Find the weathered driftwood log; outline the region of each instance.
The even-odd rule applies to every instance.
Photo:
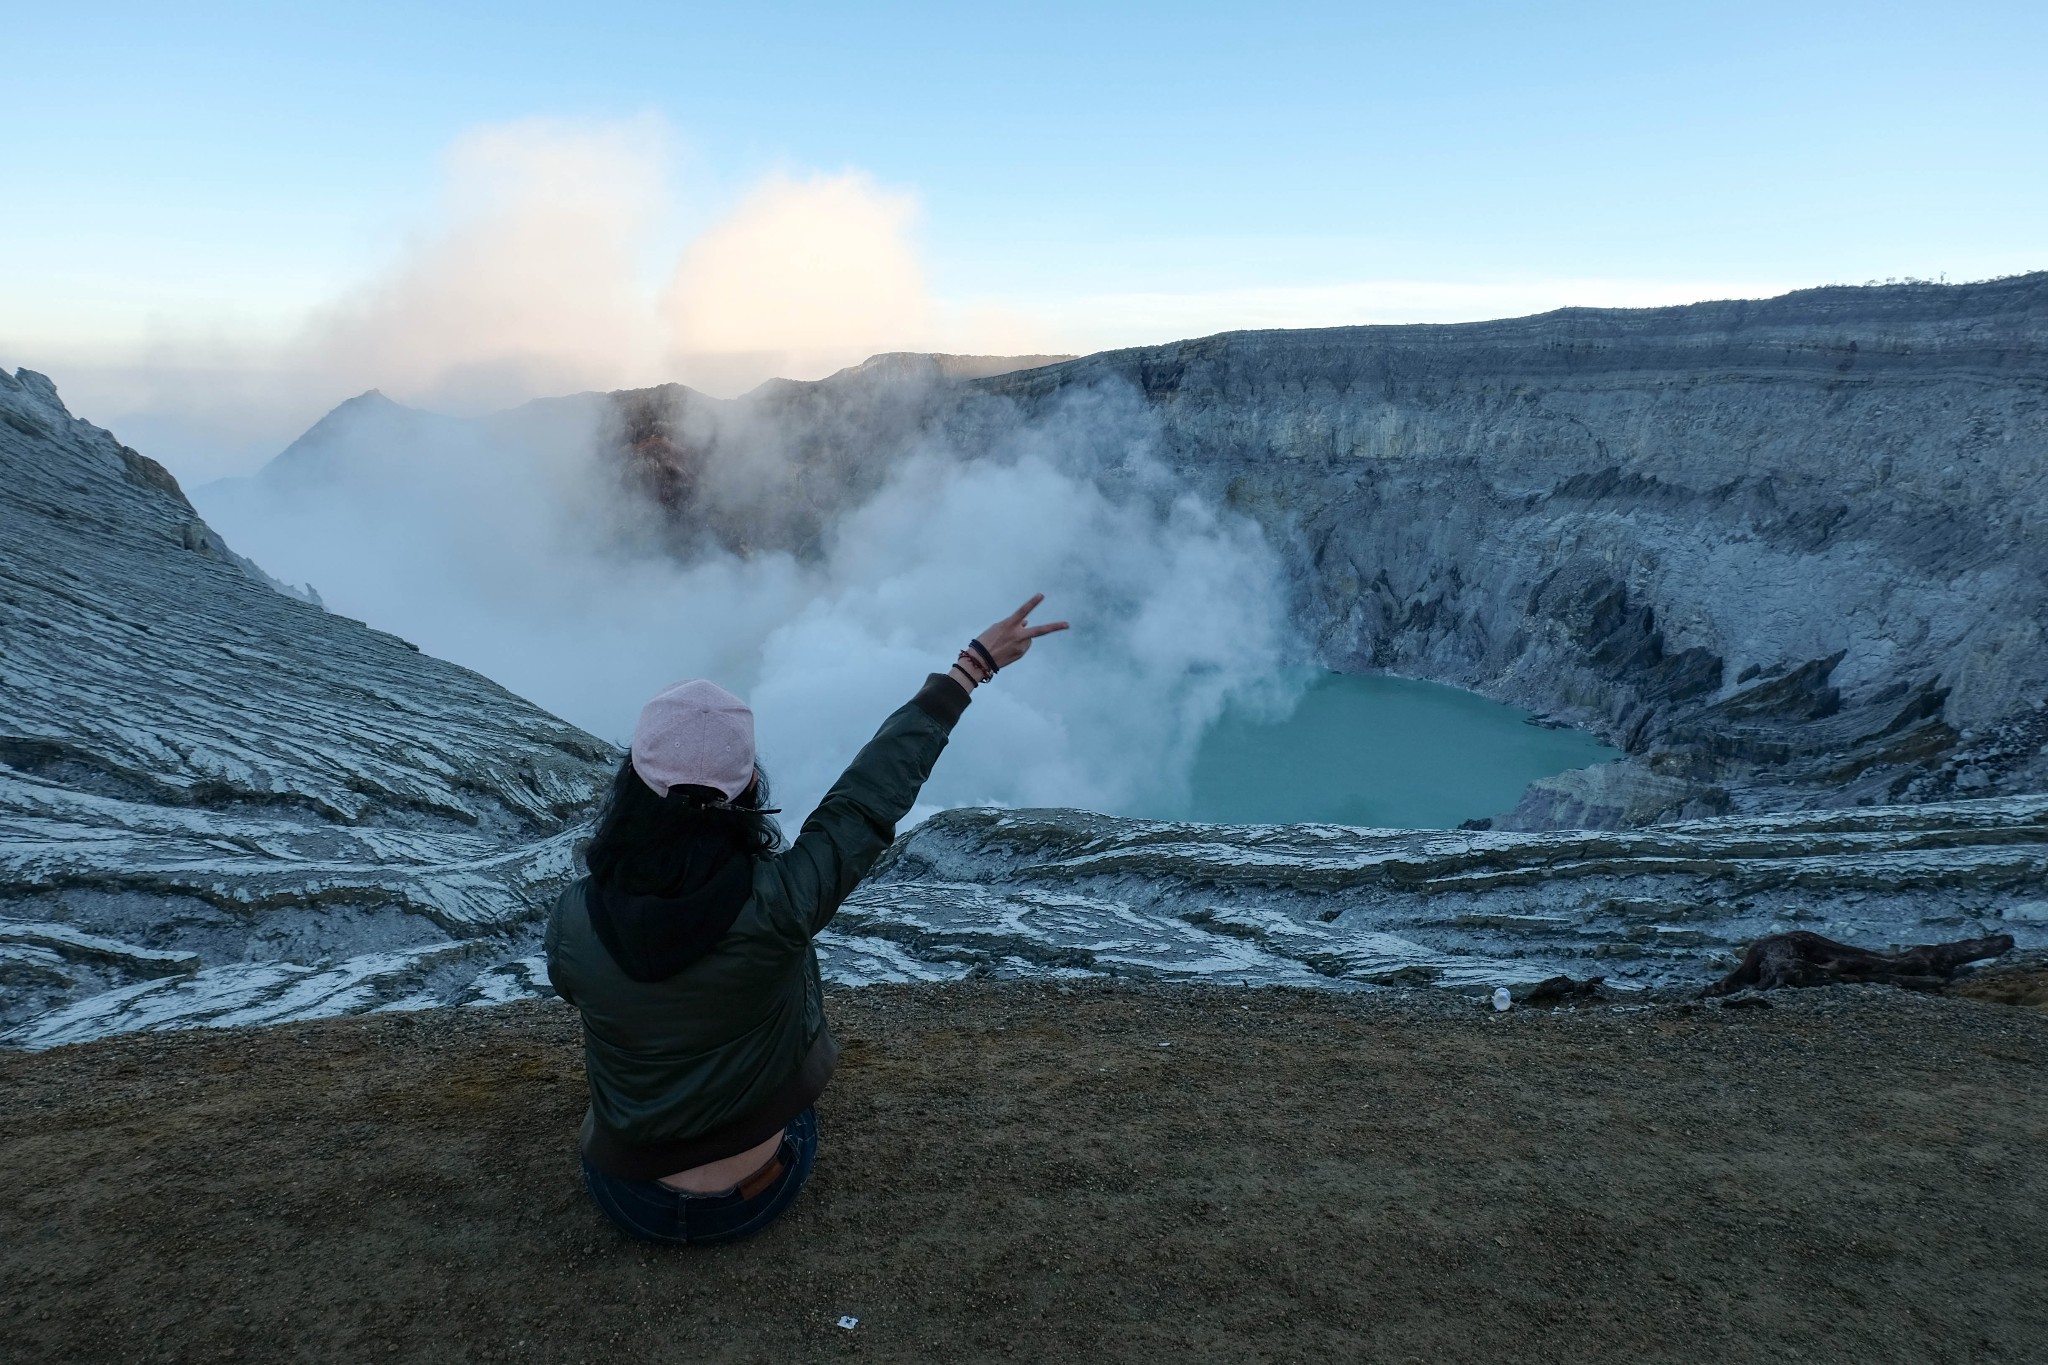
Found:
[[[1807,931],[1767,935],[1753,943],[1740,964],[1726,977],[1702,991],[1708,997],[1727,995],[1746,988],[1808,987],[1844,983],[1877,983],[1913,989],[1934,989],[1946,984],[1963,964],[2000,955],[2014,948],[2014,938],[2004,934],[1947,943],[1915,946],[1895,953],[1880,953],[1849,946]]]

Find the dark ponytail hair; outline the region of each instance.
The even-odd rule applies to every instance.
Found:
[[[782,833],[769,806],[768,777],[757,764],[750,787],[728,805],[721,791],[705,786],[677,785],[660,797],[636,774],[629,753],[616,774],[583,858],[594,879],[607,889],[628,895],[657,896],[673,893],[692,867],[700,866],[706,853],[717,855],[727,848],[754,860],[774,853],[782,847]]]

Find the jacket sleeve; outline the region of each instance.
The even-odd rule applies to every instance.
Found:
[[[560,921],[564,913],[564,907],[569,898],[569,891],[565,890],[558,898],[547,922],[544,938],[547,974],[551,985],[558,997],[571,1004],[575,1003],[566,983],[566,972],[558,971],[561,927]]]
[[[808,939],[830,923],[840,904],[893,841],[897,822],[909,811],[968,701],[967,691],[947,675],[932,674],[912,700],[889,716],[806,820],[792,847],[774,861],[783,884],[784,902]]]

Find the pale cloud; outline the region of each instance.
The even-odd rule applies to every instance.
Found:
[[[911,235],[919,204],[860,175],[767,177],[685,245],[661,287],[648,287],[644,265],[660,226],[683,208],[668,179],[669,137],[653,120],[606,126],[524,121],[467,134],[449,153],[449,189],[441,224],[382,276],[314,321],[313,368],[353,389],[382,387],[400,399],[453,411],[479,411],[550,393],[681,381],[719,395],[740,393],[769,378],[816,379],[882,351],[934,345],[934,307]]]
[[[418,242],[385,274],[316,321],[311,369],[353,391],[376,386],[405,401],[448,411],[481,411],[549,393],[681,381],[726,397],[773,377],[816,378],[885,350],[929,348],[935,343],[934,307],[910,236],[919,210],[914,199],[859,174],[766,177],[686,243],[660,286],[650,286],[645,267],[661,224],[683,208],[665,173],[670,154],[663,128],[650,122],[590,126],[530,121],[482,129],[460,140],[448,155],[448,198],[439,229]]]
[[[349,393],[377,386],[404,400],[457,411],[483,411],[544,393],[654,382],[660,377],[659,329],[638,278],[640,254],[665,204],[668,138],[659,122],[647,119],[598,125],[529,120],[483,128],[458,139],[447,154],[445,199],[437,228],[421,236],[384,274],[324,311],[310,325],[302,366]]]
[[[882,351],[930,348],[937,333],[934,306],[910,234],[919,210],[912,197],[884,190],[863,174],[849,173],[798,180],[777,174],[760,184],[723,220],[694,240],[683,253],[663,300],[674,364],[681,378],[719,391],[747,387],[771,376],[818,377]]]
[[[607,123],[525,120],[482,128],[459,138],[445,154],[441,203],[385,267],[277,335],[161,333],[142,347],[12,345],[21,363],[53,371],[75,408],[197,480],[244,471],[276,452],[337,402],[373,387],[410,404],[461,414],[502,408],[537,396],[683,380],[725,397],[772,377],[817,378],[882,350],[931,348],[944,338],[912,239],[917,202],[860,174],[766,177],[721,216],[685,202],[671,181],[674,136],[652,118]],[[666,228],[693,207],[710,225],[662,260]]]
[[[0,360],[51,371],[75,408],[195,481],[247,470],[274,454],[336,403],[373,386],[406,403],[474,414],[544,395],[680,381],[724,397],[774,376],[813,379],[886,350],[936,350],[986,354],[1083,353],[1246,328],[1475,320],[1529,314],[1563,306],[1640,306],[1781,293],[1789,282],[1559,278],[1453,282],[1391,279],[1177,292],[1036,292],[961,298],[934,296],[917,246],[918,199],[858,172],[768,175],[722,206],[675,184],[678,137],[657,117],[615,121],[520,120],[472,130],[446,149],[440,199],[380,269],[286,323],[159,329],[148,343],[103,344],[8,335]],[[679,241],[675,223],[705,224]]]
[[[443,155],[440,199],[380,268],[282,325],[239,332],[216,325],[184,332],[161,325],[144,345],[34,347],[14,338],[17,361],[51,371],[72,407],[195,481],[246,471],[273,455],[336,403],[373,387],[409,403],[460,413],[487,411],[546,394],[658,382],[663,375],[664,333],[642,260],[673,200],[668,181],[672,136],[659,120],[602,121],[523,120],[477,129],[455,140]]]

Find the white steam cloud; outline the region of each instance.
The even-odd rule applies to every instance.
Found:
[[[918,210],[911,197],[887,193],[862,176],[849,174],[800,180],[775,175],[754,190],[723,220],[693,240],[680,259],[663,301],[673,369],[682,381],[712,393],[738,393],[770,376],[813,379],[884,351],[932,348],[939,333],[922,269],[909,238]]]
[[[815,554],[698,552],[684,560],[658,546],[651,505],[624,492],[601,450],[599,402],[542,403],[481,423],[367,407],[338,421],[328,448],[298,471],[201,490],[200,508],[236,548],[287,580],[313,582],[331,609],[363,619],[481,672],[605,738],[624,743],[643,700],[677,678],[710,676],[756,707],[763,760],[791,817],[799,820],[881,719],[977,631],[1036,589],[1048,593],[1040,619],[1071,618],[1073,631],[1041,641],[1021,664],[978,693],[919,812],[954,804],[1063,805],[1126,813],[1173,814],[1182,806],[1199,738],[1229,701],[1281,703],[1293,656],[1280,562],[1251,521],[1207,507],[1154,460],[1152,422],[1133,395],[1092,393],[1028,423],[1008,412],[981,427],[971,459],[937,435],[911,442],[870,495],[835,509]],[[802,434],[758,423],[742,457],[774,465]]]
[[[738,394],[771,377],[814,379],[883,351],[1006,354],[1095,351],[1240,328],[1453,320],[1518,315],[1566,305],[1632,306],[1779,293],[1781,282],[1556,278],[1444,281],[1352,278],[1260,286],[1235,251],[1211,264],[1209,288],[1149,290],[1151,250],[1114,273],[1131,287],[1103,293],[1099,257],[1019,274],[993,260],[982,263],[992,293],[937,296],[918,253],[918,200],[856,171],[768,174],[749,183],[715,184],[689,173],[681,138],[657,117],[617,120],[520,119],[458,136],[443,153],[440,193],[388,259],[348,284],[310,250],[291,282],[138,281],[132,301],[81,331],[0,315],[0,362],[52,373],[74,410],[168,465],[189,486],[256,468],[337,402],[372,387],[428,408],[476,414],[546,395],[680,381],[717,395]],[[51,317],[92,311],[50,305]]]
[[[671,186],[672,138],[657,121],[588,125],[531,120],[476,131],[451,146],[439,212],[381,272],[254,361],[226,349],[176,345],[128,375],[153,417],[112,423],[132,443],[172,460],[210,522],[276,576],[316,585],[329,605],[469,667],[606,738],[624,743],[644,699],[680,677],[709,676],[752,700],[778,795],[800,817],[883,717],[976,631],[1038,589],[1074,626],[980,694],[927,795],[931,804],[1046,804],[1164,815],[1181,807],[1199,738],[1228,702],[1271,695],[1290,657],[1280,565],[1251,522],[1206,508],[1153,460],[1151,418],[1133,395],[1083,394],[1036,420],[984,409],[970,456],[940,436],[913,437],[926,391],[886,374],[850,378],[852,409],[887,418],[871,451],[835,399],[795,415],[770,403],[695,406],[724,426],[715,461],[699,472],[709,534],[679,541],[650,501],[621,483],[612,403],[594,395],[513,405],[546,395],[681,382],[729,396],[771,377],[818,378],[883,351],[947,349],[961,322],[933,303],[915,247],[917,203],[858,174],[768,176],[721,209],[691,204]],[[246,451],[270,455],[340,399],[372,389],[447,417],[368,397],[350,403],[266,476],[207,487],[201,477],[255,461],[185,457],[163,433],[243,430]],[[821,445],[843,450],[853,474],[826,497],[801,465]],[[730,535],[748,517],[799,519],[827,501],[817,534]],[[1030,349],[1028,338],[976,316],[972,335]],[[802,545],[804,553],[721,548]]]
[[[656,318],[637,279],[640,256],[664,203],[665,138],[657,124],[579,126],[534,120],[480,129],[457,140],[447,153],[444,200],[437,224],[410,244],[382,275],[316,317],[287,358],[297,368],[340,389],[337,399],[372,387],[406,400],[450,411],[489,411],[544,394],[654,382],[664,350]]]
[[[448,412],[480,414],[545,395],[681,381],[717,395],[737,394],[771,377],[815,379],[881,352],[900,350],[1047,350],[1030,328],[989,311],[959,316],[934,304],[914,245],[918,203],[857,173],[768,176],[736,196],[677,188],[673,134],[652,118],[614,122],[527,119],[473,130],[446,150],[440,204],[378,273],[311,310],[290,333],[262,339],[198,325],[160,332],[143,347],[22,357],[53,373],[76,409],[167,464],[189,484],[254,468],[340,400],[375,387],[400,400]]]

